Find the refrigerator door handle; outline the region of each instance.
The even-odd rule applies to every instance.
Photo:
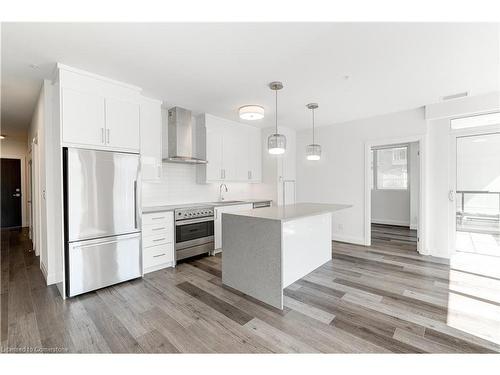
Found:
[[[93,243],[89,244],[79,245],[73,246],[73,249],[81,249],[85,248],[94,247],[96,246],[96,243]],[[116,243],[120,242],[117,240],[112,240],[112,241],[103,242],[99,242],[98,245],[104,245]]]
[[[138,229],[137,211],[137,180],[135,180],[134,183],[134,225],[135,229]]]

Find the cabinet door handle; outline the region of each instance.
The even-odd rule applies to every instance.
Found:
[[[165,219],[165,216],[160,216],[162,217],[153,217],[152,220],[160,220]]]
[[[153,239],[153,242],[157,242],[166,240],[166,238],[161,238],[157,239]]]
[[[153,255],[154,258],[161,257],[166,255],[164,252],[163,254]]]
[[[106,139],[107,137],[106,141],[108,145],[110,142],[110,129],[107,129],[106,132]]]
[[[152,228],[152,231],[157,231],[164,230],[167,228],[163,227],[158,227],[160,228]]]
[[[103,143],[105,143],[104,134],[104,128],[101,128],[101,143],[105,144]]]
[[[251,180],[252,178],[252,172],[250,171],[248,171],[248,179]]]

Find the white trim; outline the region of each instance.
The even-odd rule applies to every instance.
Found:
[[[364,238],[360,237],[351,236],[342,234],[332,234],[332,241],[335,241],[349,243],[360,245],[365,245],[365,243]]]
[[[410,222],[408,221],[394,220],[388,219],[373,219],[372,217],[371,222],[371,223],[376,224],[393,225],[400,226],[404,226],[408,227],[410,226]]]
[[[103,81],[116,85],[117,85],[131,89],[141,92],[143,90],[140,87],[116,80],[103,76],[83,70],[59,63],[57,63],[56,68],[60,70],[64,70],[82,75]]]
[[[174,262],[172,261],[164,263],[161,264],[148,267],[144,267],[143,272],[143,274],[145,274],[156,271],[166,268],[172,267],[174,266]]]
[[[45,279],[47,285],[55,284],[57,279],[55,274],[48,274],[47,271],[46,266],[42,263],[40,261],[40,268],[43,275]]]
[[[371,149],[378,146],[419,142],[420,160],[419,212],[418,233],[419,240],[417,243],[417,251],[421,254],[428,256],[429,252],[426,240],[426,235],[427,231],[426,224],[426,181],[427,169],[426,160],[427,150],[426,141],[427,137],[424,133],[423,135],[416,135],[397,138],[393,138],[374,140],[365,142],[365,175],[364,226],[364,246],[371,246],[371,196],[370,175],[371,171],[370,158]]]
[[[410,224],[410,230],[418,230],[418,225],[414,224]]]

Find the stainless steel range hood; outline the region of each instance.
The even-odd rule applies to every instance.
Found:
[[[193,127],[192,120],[191,111],[180,107],[173,107],[168,110],[168,156],[163,158],[163,162],[194,164],[207,164],[206,160],[197,157],[196,150],[196,140],[201,138],[197,136],[197,127],[195,123]]]

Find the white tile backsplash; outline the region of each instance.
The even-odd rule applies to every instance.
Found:
[[[219,196],[219,184],[196,184],[196,166],[187,164],[164,163],[162,166],[162,180],[151,182],[143,182],[142,191],[142,203],[143,207],[158,205],[165,205],[183,203],[210,202],[218,200]],[[226,183],[229,191],[224,194],[225,200],[259,198],[263,198],[268,199],[268,197],[259,196],[259,184],[235,183]]]

